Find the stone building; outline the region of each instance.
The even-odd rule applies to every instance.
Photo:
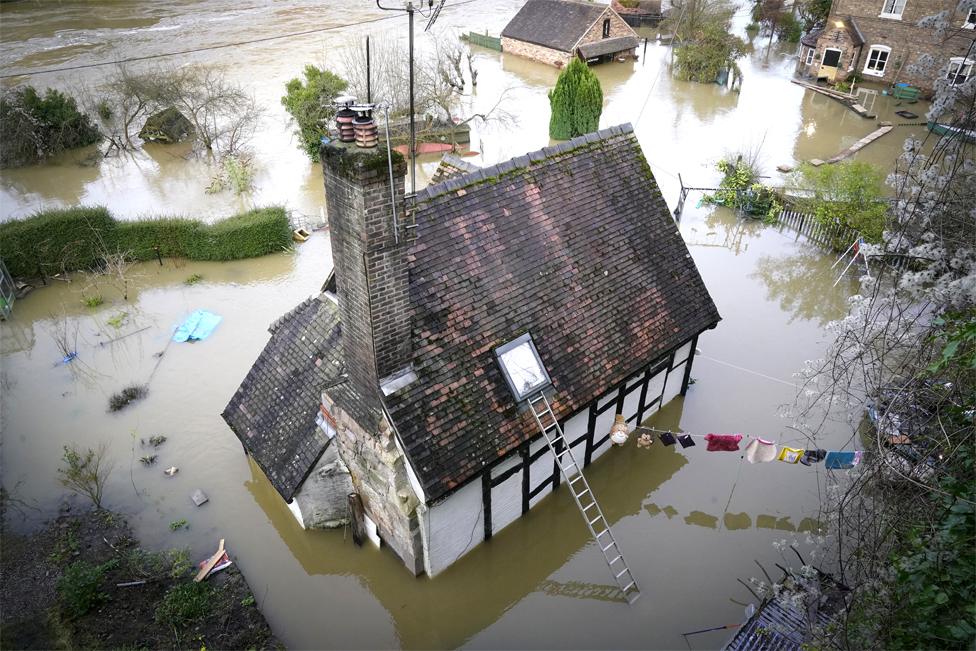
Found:
[[[581,468],[610,450],[610,428],[620,414],[630,430],[688,388],[697,338],[720,318],[674,222],[629,124],[601,131],[473,172],[456,165],[454,175],[405,199],[403,158],[394,154],[392,176],[385,151],[334,142],[321,147],[334,266],[319,295],[302,303],[271,327],[271,339],[224,411],[223,417],[304,527],[330,526],[360,517],[368,539],[393,551],[413,574],[435,575],[531,509],[561,484],[560,463],[503,371],[502,357],[527,341],[537,350],[553,411]]]
[[[610,7],[632,27],[639,27],[647,25],[656,25],[664,18],[661,0],[611,0]]]
[[[887,85],[905,83],[931,93],[937,78],[947,79],[954,84],[962,84],[972,75],[976,53],[971,49],[976,32],[976,9],[957,11],[957,0],[834,0],[830,13],[823,27],[813,30],[802,39],[796,71],[800,77],[842,82],[855,73],[867,81],[882,82]],[[951,17],[952,27],[947,33],[941,33],[925,19],[943,12]]]
[[[619,56],[635,57],[639,40],[635,31],[608,5],[576,0],[528,0],[502,31],[501,40],[503,52],[525,57],[559,67],[566,66],[575,56],[593,62],[612,60]]]

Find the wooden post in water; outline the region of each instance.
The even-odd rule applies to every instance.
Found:
[[[350,493],[348,496],[352,534],[354,543],[361,547],[366,537],[364,516],[365,516],[364,507],[360,496],[356,493]]]

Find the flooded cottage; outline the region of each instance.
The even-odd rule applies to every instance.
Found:
[[[635,57],[639,39],[632,27],[608,5],[574,0],[528,0],[501,32],[502,51],[525,57],[550,65],[563,67],[576,57],[592,62],[608,61],[620,56]]]
[[[306,301],[271,325],[271,339],[224,411],[223,417],[304,527],[338,526],[353,517],[363,524],[366,538],[393,551],[412,573],[434,576],[538,504],[561,484],[560,467],[524,398],[530,392],[543,391],[580,466],[588,465],[611,448],[610,429],[619,415],[630,430],[688,387],[698,336],[719,322],[718,312],[679,233],[629,124],[590,134],[477,171],[455,170],[456,174],[405,199],[403,159],[395,154],[389,166],[385,149],[363,149],[339,140],[321,146],[334,266],[320,294]]]

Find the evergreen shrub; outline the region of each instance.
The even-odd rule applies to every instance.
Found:
[[[603,102],[603,93],[598,79],[585,62],[575,57],[560,75],[554,88],[549,93],[551,112],[549,134],[552,139],[565,140],[598,130]]]
[[[156,257],[156,245],[161,256],[218,261],[260,256],[289,248],[291,244],[291,230],[284,207],[270,207],[251,210],[212,224],[185,218],[153,218],[134,221],[115,220],[104,207],[79,207],[67,209],[45,211],[28,218],[0,224],[0,252],[11,274],[17,277],[27,277],[96,267],[106,254],[124,252],[132,260],[149,260]]]

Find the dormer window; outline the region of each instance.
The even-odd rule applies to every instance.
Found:
[[[610,35],[611,20],[608,18],[603,21],[602,37],[607,39]]]
[[[508,386],[517,402],[523,401],[531,395],[551,385],[551,381],[532,339],[530,334],[526,333],[512,341],[495,349],[495,354]]]
[[[883,8],[879,17],[895,19],[901,19],[906,5],[907,0],[884,0]]]

